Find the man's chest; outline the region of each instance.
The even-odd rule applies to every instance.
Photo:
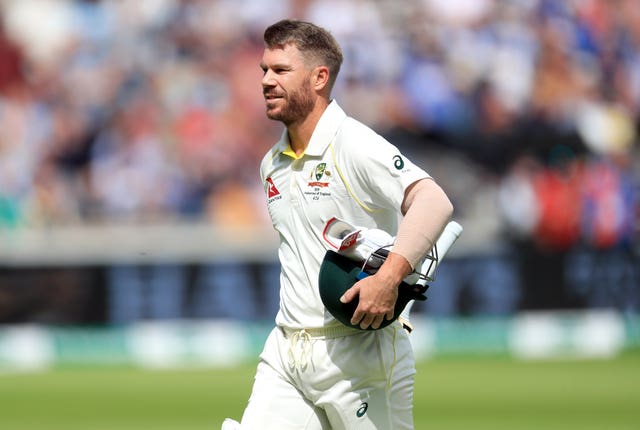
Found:
[[[328,219],[349,205],[350,197],[338,167],[332,160],[326,160],[317,158],[293,160],[284,164],[273,170],[265,180],[265,187],[268,210],[275,228],[279,229],[292,223],[303,221],[313,225],[322,225]]]

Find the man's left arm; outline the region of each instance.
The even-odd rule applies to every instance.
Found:
[[[416,266],[427,254],[433,246],[451,218],[453,213],[453,206],[442,188],[431,178],[427,178],[415,182],[407,188],[401,209],[404,216],[400,224],[392,253],[396,253],[405,258],[413,270]]]
[[[396,240],[391,252],[376,274],[362,279],[343,295],[342,301],[346,303],[359,296],[359,303],[350,323],[357,324],[364,329],[370,326],[375,329],[379,327],[385,319],[392,319],[398,295],[398,286],[402,281],[428,253],[452,216],[453,206],[441,187],[429,177],[415,182],[406,189],[401,209],[404,216],[400,223]]]

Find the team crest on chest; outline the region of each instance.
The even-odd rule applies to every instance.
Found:
[[[328,180],[332,174],[327,168],[326,162],[322,162],[315,166],[315,167],[311,172],[310,177],[310,181],[307,186],[314,187],[328,187],[329,183]],[[325,181],[321,181],[324,177]]]
[[[303,193],[309,201],[321,201],[332,198],[331,186],[333,173],[328,167],[326,162],[321,162],[311,168],[308,177],[307,186]]]

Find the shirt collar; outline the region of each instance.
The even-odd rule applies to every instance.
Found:
[[[323,113],[318,122],[311,137],[310,141],[303,155],[316,156],[321,156],[337,132],[342,122],[347,116],[335,100],[332,100]],[[289,156],[294,159],[301,157],[296,157],[290,146],[287,130],[285,129],[282,134],[280,139],[277,144],[278,152]]]

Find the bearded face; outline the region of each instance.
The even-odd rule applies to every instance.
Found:
[[[283,92],[282,95],[274,98],[267,97],[266,108],[266,114],[269,119],[280,121],[287,126],[300,121],[307,117],[312,110],[314,103],[312,90],[309,80],[305,78],[302,82],[301,86],[288,92]]]
[[[267,117],[273,120],[281,121],[287,126],[303,121],[314,108],[314,94],[311,84],[311,70],[305,65],[303,56],[294,45],[290,44],[283,48],[265,49],[261,66],[264,73],[262,81],[263,94],[265,99]]]

